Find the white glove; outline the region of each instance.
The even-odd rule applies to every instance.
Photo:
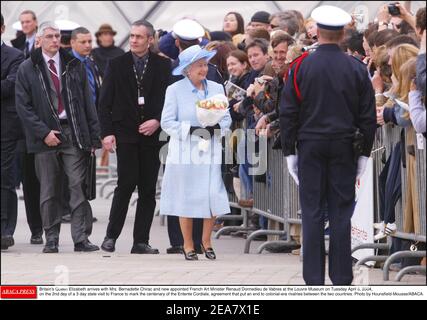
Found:
[[[292,177],[296,183],[298,185],[299,185],[298,172],[298,167],[297,162],[298,164],[298,159],[297,155],[290,155],[286,157],[286,158],[288,169],[289,172]]]
[[[367,162],[369,158],[365,156],[361,156],[358,158],[357,169],[357,173],[356,180],[360,179],[363,174],[364,173],[366,168]]]

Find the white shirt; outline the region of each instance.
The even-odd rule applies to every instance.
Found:
[[[54,60],[54,64],[56,69],[58,73],[57,75],[60,81],[61,81],[61,72],[60,57],[59,50],[52,58],[50,57],[42,51],[42,54],[48,69],[50,70],[49,65],[50,67],[49,60]]]
[[[60,57],[59,50],[52,58],[50,57],[42,51],[42,54],[48,69],[48,70],[52,70],[48,67],[50,66],[49,62],[51,59],[54,60],[54,64],[56,69],[58,72],[57,76],[58,76],[60,83],[61,81],[61,70]],[[67,117],[65,110],[64,108],[64,110],[59,116],[60,119],[66,119]],[[48,72],[52,72],[54,71],[50,71]]]

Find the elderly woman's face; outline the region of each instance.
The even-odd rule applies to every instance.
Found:
[[[198,83],[206,78],[208,71],[208,63],[206,59],[200,59],[193,63],[187,68],[187,72],[188,78],[192,81],[196,83]]]

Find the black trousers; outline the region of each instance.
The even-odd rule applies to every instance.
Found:
[[[357,166],[353,157],[352,143],[350,139],[343,140],[306,140],[298,142],[298,163],[299,191],[302,213],[303,243],[303,277],[307,285],[323,285],[325,280],[325,262],[324,229],[325,213],[323,209],[324,203],[328,204],[328,213],[330,234],[329,255],[329,277],[334,285],[350,285],[353,280],[351,250],[351,219],[355,204],[355,182]]]
[[[133,235],[134,243],[149,243],[149,234],[156,204],[155,196],[156,192],[156,185],[160,164],[159,155],[160,147],[156,146],[147,146],[140,144],[122,143],[117,145],[117,166],[118,180],[112,203],[107,230],[107,237],[117,239],[121,233],[126,217],[131,196],[137,186],[138,188],[138,196]]]
[[[33,235],[42,235],[43,233],[42,223],[40,209],[40,184],[38,179],[36,175],[35,166],[34,154],[30,153],[24,152],[23,157],[22,169],[23,179],[23,193],[26,212],[27,221],[32,234]]]
[[[183,238],[179,222],[179,217],[175,216],[167,216],[167,220],[168,234],[171,246],[183,246]],[[202,244],[203,222],[203,219],[199,218],[193,218],[193,241],[196,248]]]
[[[2,139],[1,144],[1,236],[13,235],[16,227],[17,219],[17,196],[15,186],[15,177],[13,168],[14,162],[16,145],[17,141],[15,140],[9,140],[3,141]]]
[[[385,223],[395,223],[395,207],[402,194],[401,189],[401,142],[398,142],[394,147],[379,177],[380,215],[381,220]]]

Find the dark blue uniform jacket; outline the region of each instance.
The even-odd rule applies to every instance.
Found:
[[[298,140],[320,140],[350,138],[358,127],[364,136],[363,155],[369,156],[372,148],[376,127],[376,115],[374,91],[365,65],[356,59],[342,52],[336,44],[322,44],[318,49],[303,60],[298,71],[296,80],[301,94],[301,101],[297,98],[293,81],[294,68],[290,69],[290,74],[282,92],[282,97],[280,101],[280,115],[281,133],[284,156],[295,154],[295,148]]]

